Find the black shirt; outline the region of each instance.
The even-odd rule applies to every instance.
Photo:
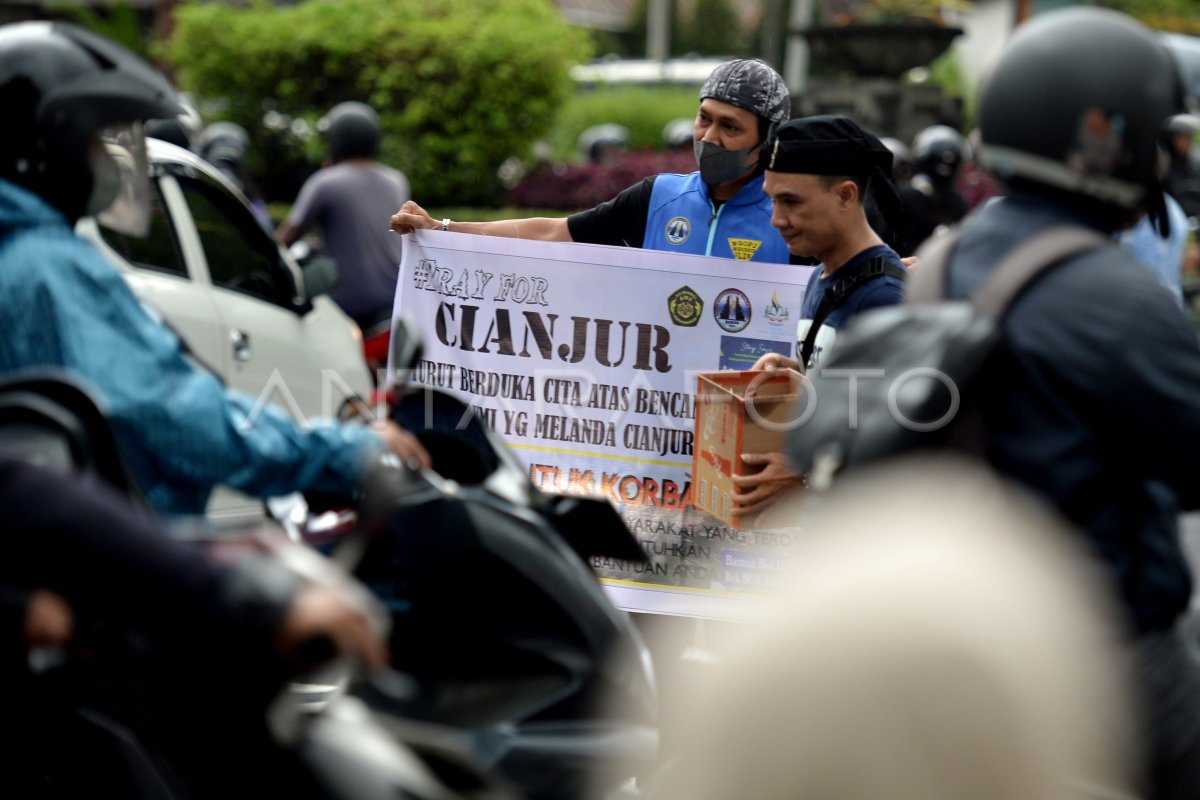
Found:
[[[1113,576],[1136,631],[1166,628],[1188,607],[1192,577],[1178,539],[1178,512],[1200,507],[1200,351],[1195,330],[1172,296],[1122,248],[1116,246],[1077,257],[1042,276],[1011,306],[995,356],[984,376],[988,390],[981,403],[990,463],[1037,494],[1075,523]],[[978,288],[1000,258],[1015,245],[1052,224],[1086,224],[1086,219],[1073,210],[1038,197],[1014,196],[986,205],[965,229],[949,264],[949,296],[961,298]]]

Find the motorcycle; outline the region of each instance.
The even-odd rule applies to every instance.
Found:
[[[211,796],[283,796],[339,799],[413,797],[431,800],[498,799],[508,795],[475,767],[474,757],[435,726],[390,718],[386,726],[348,689],[368,685],[373,696],[405,700],[415,687],[398,674],[364,675],[353,664],[327,663],[328,643],[314,642],[312,674],[279,690],[275,678],[256,667],[227,663],[225,653],[189,647],[187,631],[165,643],[124,620],[89,618],[86,608],[78,609],[69,652],[31,651],[25,666],[14,660],[4,664],[16,694],[0,733],[13,760],[6,784],[18,796],[76,796],[89,793],[158,800]],[[139,505],[140,499],[106,419],[83,387],[61,373],[48,372],[0,382],[0,455],[72,476],[75,481],[105,483]],[[355,587],[341,571],[307,547],[261,532],[241,537],[210,539],[197,530],[193,542],[200,557],[225,561],[250,580],[281,564],[311,581],[337,586],[353,595]],[[18,658],[10,643],[3,656]]]
[[[606,797],[652,772],[657,756],[657,695],[649,653],[627,614],[614,608],[586,561],[595,555],[643,561],[645,554],[615,510],[603,499],[548,494],[539,490],[497,435],[459,399],[433,388],[408,384],[401,379],[420,359],[420,338],[409,321],[394,325],[391,347],[393,375],[391,418],[418,437],[432,457],[433,469],[421,472],[401,467],[374,471],[368,478],[359,503],[360,533],[342,542],[332,553],[388,607],[391,622],[390,647],[393,666],[413,680],[418,688],[405,699],[360,693],[371,709],[386,716],[441,724],[460,732],[482,758],[483,771],[532,799]]]

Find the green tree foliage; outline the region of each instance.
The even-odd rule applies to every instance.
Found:
[[[189,2],[177,8],[175,29],[162,54],[175,66],[180,85],[199,98],[223,98],[222,117],[246,126],[260,149],[271,150],[262,122],[265,108],[313,122],[339,101],[363,100],[378,110],[385,135],[381,159],[405,171],[423,203],[487,204],[496,198],[495,168],[512,154],[524,154],[534,140],[546,132],[558,107],[572,90],[567,68],[588,55],[585,35],[567,25],[548,0],[459,0],[434,5],[420,0],[312,0],[283,8],[256,0],[247,8],[212,2]]]
[[[1200,0],[1099,0],[1099,5],[1119,10],[1140,20],[1150,27],[1158,30],[1200,35]]]
[[[741,55],[745,53],[746,47],[739,19],[730,0],[693,0],[690,10],[684,14],[678,31],[681,51],[687,53],[692,52],[703,55]]]
[[[706,56],[723,55],[749,55],[749,35],[743,31],[732,0],[671,0],[671,52],[675,57],[693,54]],[[630,13],[630,24],[625,38],[637,49],[631,56],[644,56],[646,48],[649,0],[636,0]]]
[[[575,93],[558,114],[547,139],[551,146],[553,158],[570,161],[578,159],[577,144],[579,135],[590,126],[606,123],[616,123],[630,129],[630,148],[661,148],[663,127],[673,119],[682,117],[691,118],[697,113],[699,84],[693,87],[612,85],[581,90]]]
[[[148,54],[142,37],[137,13],[129,2],[112,3],[101,12],[89,6],[62,2],[48,4],[45,10],[49,17],[77,24],[116,41],[131,50],[144,56]]]

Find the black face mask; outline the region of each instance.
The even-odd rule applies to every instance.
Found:
[[[734,180],[750,172],[754,168],[746,163],[751,154],[758,149],[758,144],[739,150],[728,150],[710,142],[694,140],[694,153],[704,183],[711,187]]]

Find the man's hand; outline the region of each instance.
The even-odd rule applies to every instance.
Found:
[[[30,593],[26,607],[23,633],[26,644],[31,647],[65,647],[70,641],[73,634],[73,614],[69,605],[59,594],[43,589],[39,589]]]
[[[275,639],[276,652],[298,672],[317,666],[306,662],[306,647],[316,641],[325,640],[332,644],[337,654],[358,658],[368,667],[373,669],[385,666],[388,662],[388,652],[385,642],[374,628],[369,613],[349,600],[341,590],[333,587],[313,584],[302,588],[291,603]]]
[[[437,229],[441,227],[441,223],[433,218],[421,207],[416,203],[410,200],[405,202],[401,207],[391,218],[391,229],[396,232],[402,234],[410,233],[418,229]]]
[[[799,370],[799,364],[798,360],[780,354],[775,352],[771,352],[759,357],[759,358],[751,368],[753,370],[777,370],[786,369]]]
[[[733,504],[732,515],[743,516],[755,513],[777,501],[784,491],[804,486],[800,475],[793,471],[786,456],[781,453],[753,453],[741,455],[742,463],[753,466],[764,465],[762,470],[752,475],[733,475],[732,480],[737,491],[733,496]]]
[[[377,423],[371,427],[380,436],[388,450],[400,458],[403,463],[411,466],[414,460],[423,469],[429,469],[432,464],[431,457],[423,446],[415,436],[392,421],[389,420],[383,423]]]

